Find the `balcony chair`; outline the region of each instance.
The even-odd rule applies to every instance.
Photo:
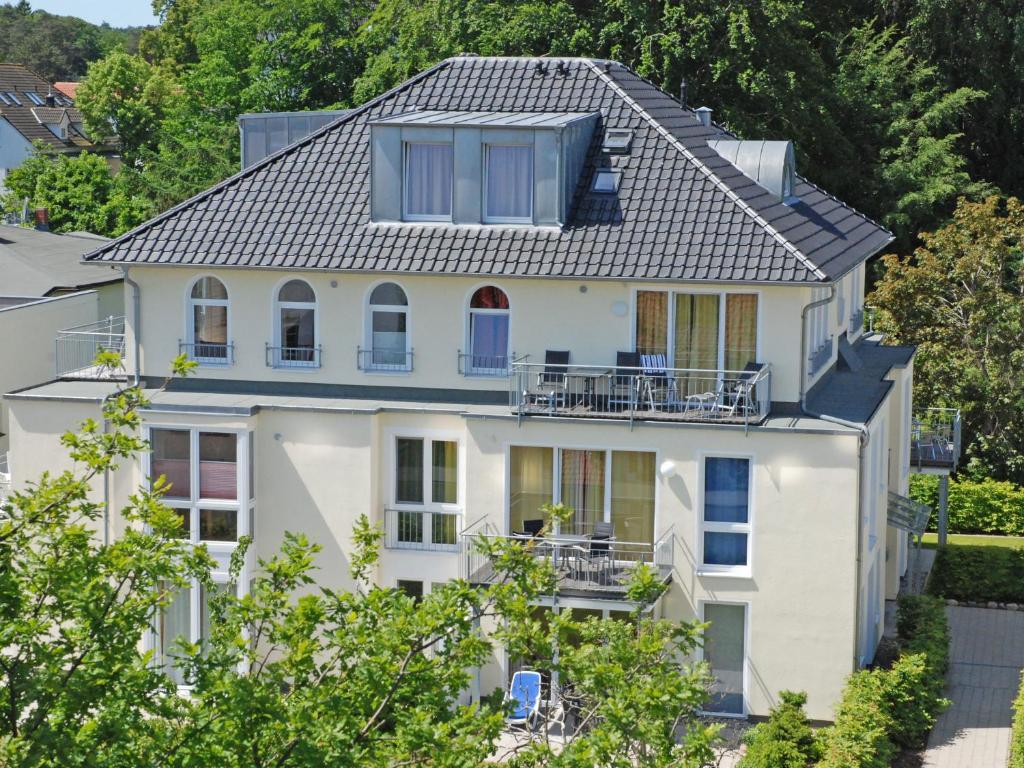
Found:
[[[523,520],[523,535],[533,538],[539,536],[544,527],[545,523],[545,519],[530,519],[526,520]]]
[[[639,393],[641,358],[640,352],[620,351],[616,355],[616,366],[610,380],[609,391],[609,405],[625,406],[631,409],[635,407]]]
[[[514,673],[508,690],[505,695],[504,701],[513,705],[512,713],[506,718],[506,725],[533,728],[540,714],[542,684],[541,673],[531,670],[519,670]]]
[[[641,379],[642,398],[646,399],[652,411],[670,407],[678,404],[678,399],[675,378],[668,373],[666,354],[641,354],[642,381]]]
[[[753,399],[753,390],[757,376],[764,367],[763,363],[748,362],[736,379],[728,380],[723,380],[719,388],[720,393],[716,403],[716,410],[719,415],[727,416],[748,415],[756,410]]]
[[[565,403],[568,387],[568,367],[570,360],[570,351],[560,351],[546,350],[544,369],[538,374],[537,383],[538,391],[535,396],[535,402],[546,402],[550,411],[554,412],[556,405]]]
[[[612,547],[612,543],[615,539],[613,525],[605,522],[596,522],[593,527],[593,532],[585,543],[571,547],[570,552],[572,559],[570,566],[571,575],[574,580],[581,580],[589,583],[592,578],[599,584],[607,585],[614,562]]]

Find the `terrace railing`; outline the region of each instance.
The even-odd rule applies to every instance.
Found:
[[[179,354],[185,354],[190,359],[208,365],[231,365],[235,362],[234,351],[234,344],[230,343],[186,342],[179,340]]]
[[[512,365],[510,376],[510,408],[521,417],[535,415],[657,420],[713,422],[749,425],[760,422],[769,415],[771,404],[771,370],[768,364],[749,366],[747,370],[726,370],[604,366],[600,365],[548,365],[517,360]]]
[[[383,349],[364,349],[357,346],[357,368],[364,371],[379,372],[408,372],[413,370],[413,350],[406,351]]]
[[[462,518],[460,514],[435,511],[385,509],[385,546],[390,549],[406,549],[426,551],[448,551],[455,552],[459,550],[459,527]]]
[[[265,345],[266,366],[274,368],[321,368],[323,352],[322,346],[310,347],[305,346],[299,347]]]
[[[500,356],[484,355],[458,350],[458,373],[464,376],[483,376],[504,377],[508,375],[511,361],[515,359],[515,352],[510,356]]]
[[[912,419],[910,463],[919,470],[930,467],[934,468],[954,470],[958,464],[961,450],[961,435],[962,423],[960,410],[955,408],[927,408]]]
[[[110,352],[123,356],[125,351],[125,318],[112,316],[100,321],[72,327],[58,332],[55,343],[56,377],[78,379],[117,379],[124,377],[124,371],[96,365],[95,360],[101,353]]]

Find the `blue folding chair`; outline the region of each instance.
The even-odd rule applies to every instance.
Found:
[[[540,672],[529,670],[521,670],[514,673],[504,701],[513,703],[513,710],[506,720],[506,724],[512,726],[534,726],[540,711],[542,681]]]

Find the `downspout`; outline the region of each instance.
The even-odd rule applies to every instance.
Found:
[[[858,642],[860,627],[860,603],[859,596],[862,560],[862,513],[863,457],[870,438],[870,434],[865,424],[849,421],[810,410],[807,406],[806,365],[808,358],[806,352],[807,315],[810,310],[831,302],[836,292],[835,284],[831,284],[829,297],[806,304],[801,313],[801,341],[800,404],[801,411],[804,415],[857,430],[858,434],[858,453],[857,458],[858,474],[855,498],[856,520],[856,539],[854,611],[855,644],[853,656],[853,670],[857,669],[860,663]]]
[[[127,266],[122,266],[123,279],[127,285],[131,286],[133,292],[132,299],[132,316],[134,369],[133,380],[133,386],[138,386],[141,379],[140,370],[140,288],[138,284],[130,278],[129,271]]]

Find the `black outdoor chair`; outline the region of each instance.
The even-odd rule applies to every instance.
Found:
[[[545,355],[545,362],[543,370],[538,374],[537,386],[538,392],[536,396],[537,401],[546,401],[552,412],[557,405],[565,402],[568,385],[568,367],[570,360],[570,352],[546,350]]]
[[[641,361],[639,352],[625,351],[618,351],[616,355],[616,366],[611,378],[609,390],[609,404],[633,407],[638,396],[638,387]]]
[[[523,532],[532,537],[536,537],[540,534],[544,527],[545,523],[545,519],[529,519],[527,520],[523,520]]]

